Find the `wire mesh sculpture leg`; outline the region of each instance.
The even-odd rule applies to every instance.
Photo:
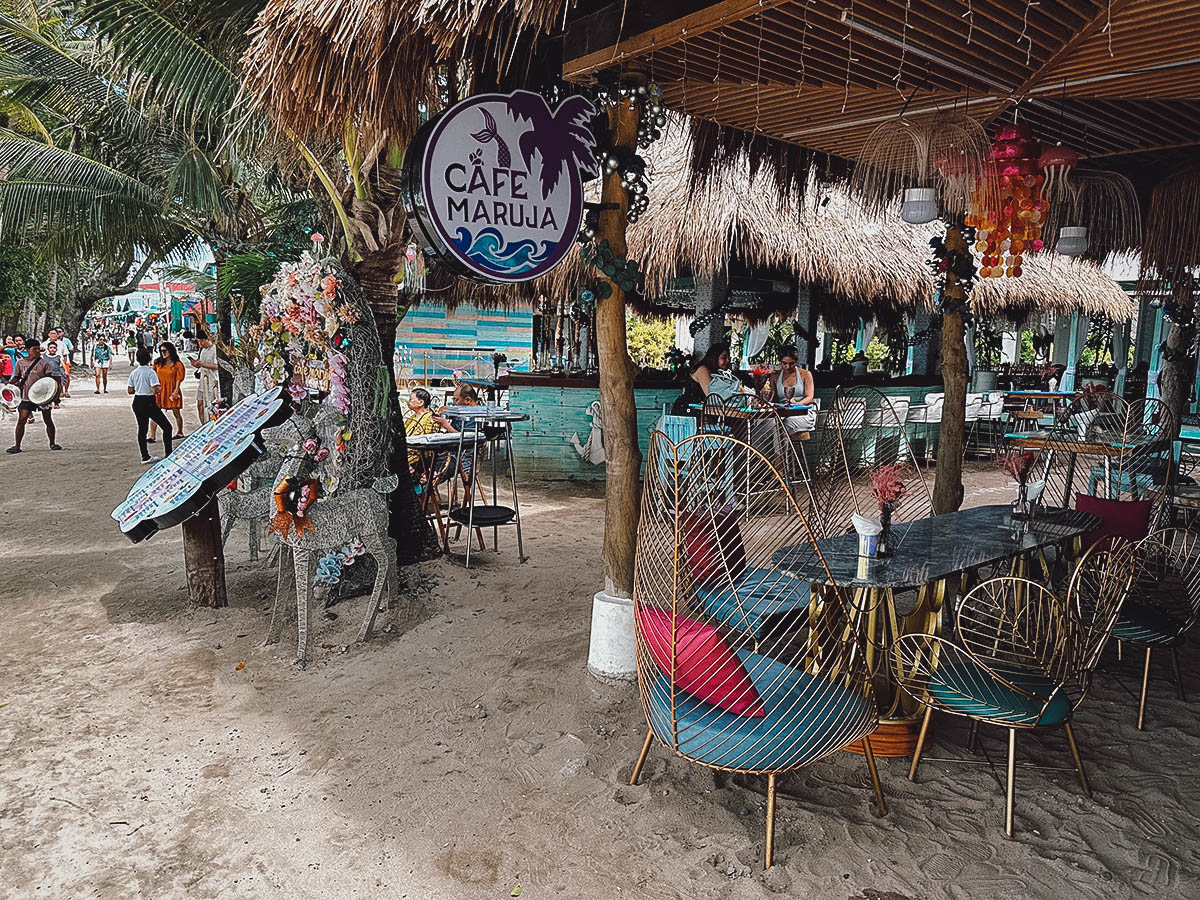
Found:
[[[931,719],[933,711],[932,707],[927,707],[923,719],[908,776],[909,780],[915,782],[917,769],[927,736],[928,729]]]
[[[776,774],[773,772],[768,774],[765,847],[764,870],[769,869],[773,862],[773,845],[775,818],[776,784]]]
[[[1015,760],[1016,728],[1009,728],[1006,793],[1006,810],[1005,829],[1007,837],[1012,837],[1013,830]]]
[[[1083,766],[1071,724],[1069,722],[1065,724],[1065,731],[1072,755],[1073,760],[1080,782],[1082,788],[1086,796],[1091,798],[1092,794],[1090,788]]]
[[[887,810],[878,773],[875,759],[869,738],[863,738],[862,745],[865,757],[871,778],[876,801],[878,815],[881,817],[887,815]]]
[[[260,540],[260,521],[256,518],[248,519],[249,531],[249,556],[250,560],[255,562],[259,560],[261,547]]]
[[[363,643],[369,638],[378,610],[379,604],[389,583],[391,584],[390,592],[394,592],[394,583],[391,579],[392,571],[391,548],[386,545],[392,540],[375,532],[371,532],[363,536],[363,544],[376,562],[376,577],[358,637],[358,642]]]
[[[1177,695],[1180,700],[1186,702],[1186,698],[1181,673],[1178,656],[1178,650],[1173,647],[1171,651],[1172,661],[1176,683]]]
[[[653,740],[653,732],[649,727],[640,753],[630,776],[630,785],[636,785],[639,778]]]
[[[311,619],[311,601],[312,579],[311,566],[314,555],[312,551],[293,547],[293,554],[296,592],[298,639],[296,663],[301,668],[306,667],[311,647],[312,636]]]
[[[1147,698],[1151,659],[1152,647],[1146,647],[1144,667],[1137,720],[1137,728],[1143,731],[1144,723],[1144,716]]]
[[[280,641],[284,620],[291,606],[290,600],[294,586],[295,577],[291,549],[280,542],[278,550],[278,564],[277,587],[268,635],[265,643],[274,644]]]

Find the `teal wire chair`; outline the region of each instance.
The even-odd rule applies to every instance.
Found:
[[[1083,560],[1071,582],[1065,601],[1041,584],[1018,577],[999,577],[979,584],[963,598],[956,614],[956,641],[930,634],[901,635],[896,645],[902,666],[897,679],[902,689],[926,708],[908,779],[915,781],[934,711],[972,719],[971,745],[979,723],[1005,728],[1008,732],[1005,832],[1012,837],[1015,798],[1016,736],[1019,729],[1063,727],[1072,753],[1073,767],[1087,796],[1091,793],[1071,724],[1072,713],[1086,694],[1092,671],[1108,638],[1132,578],[1132,546],[1127,544],[1109,549],[1093,549]]]
[[[1144,728],[1152,653],[1156,649],[1170,651],[1179,700],[1186,700],[1180,669],[1178,651],[1186,633],[1195,623],[1200,612],[1200,535],[1190,529],[1168,528],[1152,533],[1138,543],[1135,555],[1135,575],[1129,598],[1113,630],[1119,647],[1128,644],[1143,648],[1145,652],[1136,728]]]

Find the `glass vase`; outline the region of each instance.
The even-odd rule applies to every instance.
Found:
[[[1020,481],[1018,488],[1018,495],[1016,499],[1013,503],[1011,515],[1014,520],[1021,521],[1028,520],[1031,516],[1031,506],[1028,496],[1028,487],[1026,481]]]
[[[880,509],[880,516],[881,530],[878,543],[878,556],[883,557],[891,556],[893,551],[890,546],[890,533],[892,521],[892,510],[890,504],[883,504]]]

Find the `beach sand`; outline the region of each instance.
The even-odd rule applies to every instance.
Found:
[[[305,672],[293,667],[294,628],[278,646],[264,647],[275,573],[248,559],[245,526],[236,529],[227,548],[230,609],[188,608],[179,529],[132,546],[108,516],[141,472],[121,363],[110,395],[97,398],[83,379],[57,416],[64,452],[51,454],[36,424],[20,457],[0,456],[0,897],[445,898],[852,898],[856,900],[959,898],[1194,898],[1200,895],[1200,727],[1196,703],[1176,700],[1166,653],[1155,667],[1145,733],[1134,728],[1141,659],[1107,655],[1075,726],[1095,797],[1085,798],[1072,771],[1018,770],[1015,840],[1003,834],[1003,733],[984,729],[982,745],[990,766],[923,762],[918,784],[906,780],[908,760],[879,761],[889,813],[876,819],[863,758],[841,752],[782,781],[773,869],[762,872],[765,779],[715,773],[653,747],[639,786],[626,784],[646,729],[635,686],[600,684],[585,673],[592,594],[601,586],[602,491],[591,484],[526,485],[522,495],[528,563],[518,564],[512,530],[501,532],[501,553],[481,553],[468,573],[457,560],[439,560],[408,571],[397,625],[355,646],[363,599],[338,603],[334,621],[317,614],[316,657]],[[1071,765],[1062,731],[1019,735],[1019,758],[1048,765]],[[1006,502],[1012,493],[986,463],[972,467],[970,503]],[[931,755],[967,757],[965,722],[939,717]],[[1195,646],[1182,651],[1187,688],[1200,696]]]

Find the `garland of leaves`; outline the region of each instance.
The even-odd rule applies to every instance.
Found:
[[[634,86],[600,85],[594,88],[593,96],[601,111],[593,122],[592,130],[597,139],[593,153],[604,176],[619,174],[621,187],[627,191],[629,200],[626,216],[628,223],[635,223],[649,207],[649,191],[645,160],[633,149],[613,145],[611,134],[607,126],[607,108],[636,98],[638,111],[637,142],[639,148],[644,148],[661,137],[666,118],[661,89],[656,84]],[[611,296],[614,283],[627,294],[640,294],[644,291],[645,277],[636,262],[623,255],[617,257],[607,240],[596,241],[601,206],[589,205],[578,238],[582,261],[606,277],[589,279],[581,287],[577,301],[586,308]]]
[[[943,314],[957,312],[963,316],[964,324],[970,324],[972,318],[969,303],[969,294],[973,286],[977,271],[974,258],[969,248],[975,242],[975,228],[948,221],[945,237],[931,238],[932,257],[926,261],[935,277],[937,307]]]

